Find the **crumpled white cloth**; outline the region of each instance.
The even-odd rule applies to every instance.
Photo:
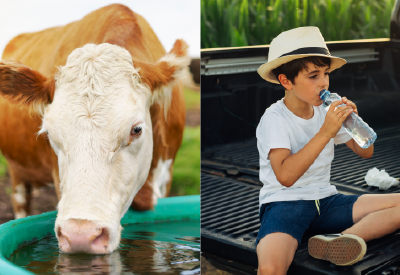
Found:
[[[375,167],[368,171],[365,177],[365,179],[368,185],[372,186],[379,187],[380,190],[386,190],[391,187],[394,186],[398,186],[399,184],[399,180],[389,176],[389,175],[384,169],[380,171]]]

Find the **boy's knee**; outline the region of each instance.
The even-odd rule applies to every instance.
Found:
[[[258,269],[258,275],[263,275],[280,274],[286,274],[287,270],[287,268],[272,262],[267,262],[269,263],[263,263],[259,264]]]

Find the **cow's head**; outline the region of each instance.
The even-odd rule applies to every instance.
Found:
[[[133,60],[128,51],[118,46],[107,44],[94,45],[90,44],[75,50],[69,55],[66,65],[60,68],[54,77],[48,78],[20,63],[1,61],[0,66],[0,92],[7,97],[42,112],[43,122],[40,133],[47,133],[50,143],[58,158],[61,198],[58,205],[58,213],[55,229],[61,251],[68,253],[79,252],[100,253],[109,253],[116,249],[120,241],[121,229],[120,220],[128,209],[135,195],[145,182],[149,172],[153,152],[152,125],[149,108],[155,102],[163,104],[166,110],[170,103],[172,87],[179,78],[181,73],[190,62],[187,52],[187,43],[178,39],[172,50],[156,63],[152,64]]]

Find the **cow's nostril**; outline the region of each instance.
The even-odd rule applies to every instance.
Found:
[[[62,251],[66,249],[69,249],[70,245],[67,236],[63,235],[62,232],[61,227],[59,227],[57,231],[58,242],[60,250]]]
[[[66,241],[66,242],[70,243],[70,241],[67,235],[65,233],[64,235],[60,226],[57,232],[57,235],[59,239],[59,243]]]
[[[109,234],[107,229],[106,228],[102,228],[101,231],[101,233],[94,239],[92,244],[95,246],[100,246],[98,247],[104,246],[102,247],[107,247],[109,240]]]
[[[58,227],[57,232],[57,236],[60,237],[62,236],[61,229],[61,227]]]
[[[89,238],[89,242],[94,242],[94,240],[102,235],[102,229],[96,229],[96,232]]]

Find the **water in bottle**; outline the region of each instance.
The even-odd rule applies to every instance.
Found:
[[[372,128],[368,126],[368,124],[363,121],[357,114],[351,113],[346,119],[343,124],[346,130],[358,144],[361,148],[367,148],[374,143],[377,137],[376,133],[374,132]],[[324,89],[320,93],[320,97],[326,110],[328,110],[331,104],[336,101],[341,100],[341,98],[338,94],[334,93],[330,93],[329,91]],[[342,104],[341,106],[346,104]]]

